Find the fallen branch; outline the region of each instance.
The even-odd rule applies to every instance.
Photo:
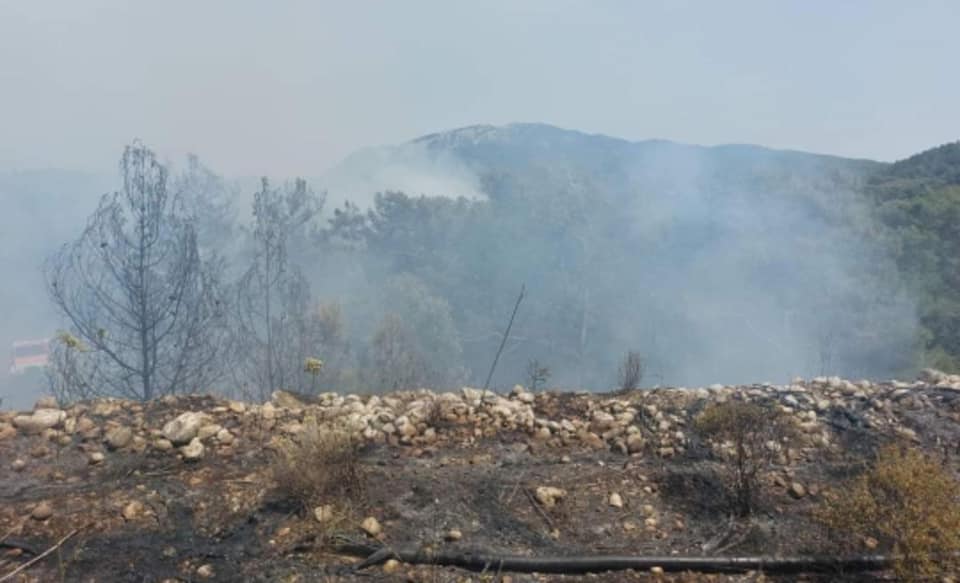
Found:
[[[80,531],[82,529],[78,528],[73,530],[63,537],[52,546],[45,551],[6,575],[0,578],[0,583],[2,583],[10,580],[18,574],[24,571],[43,559],[58,549],[68,540]]]
[[[432,552],[421,550],[390,549],[386,551],[384,546],[352,542],[337,546],[339,552],[366,558],[361,565],[369,567],[392,558],[410,564],[424,564],[457,567],[473,571],[481,571],[495,566],[501,571],[576,574],[624,570],[648,570],[656,566],[671,572],[689,571],[719,573],[741,573],[749,571],[760,571],[770,574],[792,574],[808,572],[831,572],[876,571],[888,568],[894,563],[892,557],[881,555],[871,555],[848,557],[773,557],[756,556],[736,557],[678,557],[674,556],[650,557],[619,555],[535,557],[502,555],[484,551],[468,552]]]

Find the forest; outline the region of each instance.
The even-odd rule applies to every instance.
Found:
[[[960,144],[949,144],[892,164],[745,146],[696,147],[661,141],[631,142],[532,124],[481,126],[431,135],[385,151],[359,153],[342,167],[368,178],[386,158],[405,163],[412,173],[441,177],[455,166],[462,192],[402,192],[382,183],[375,192],[350,188],[342,172],[335,180],[230,180],[191,156],[183,165],[161,161],[148,147],[135,142],[123,152],[116,190],[90,205],[85,226],[62,230],[65,246],[47,256],[42,274],[58,318],[49,380],[56,394],[72,398],[109,394],[144,399],[163,394],[214,391],[261,399],[273,390],[378,392],[419,387],[445,389],[484,385],[500,348],[491,388],[526,385],[607,391],[622,385],[627,363],[643,386],[692,386],[705,383],[784,382],[796,376],[838,375],[860,378],[890,378],[930,366],[956,372],[960,359],[958,247],[960,237]]]

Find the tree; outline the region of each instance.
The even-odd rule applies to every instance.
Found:
[[[242,382],[263,398],[278,388],[303,390],[308,383],[304,370],[305,359],[321,356],[315,353],[324,333],[321,315],[311,311],[311,297],[309,285],[299,268],[290,261],[290,238],[304,228],[320,211],[323,201],[308,188],[305,181],[300,179],[281,189],[271,187],[267,178],[262,178],[260,190],[255,194],[253,206],[254,225],[251,235],[253,250],[252,262],[237,284],[235,318],[235,354],[239,360],[235,368]]]
[[[45,271],[50,297],[70,325],[70,333],[90,350],[70,356],[72,370],[78,372],[84,391],[147,400],[163,394],[207,389],[220,373],[217,360],[220,354],[219,334],[223,329],[223,313],[219,290],[220,265],[201,258],[194,222],[185,213],[179,191],[168,189],[168,171],[148,148],[137,142],[126,148],[120,162],[122,190],[104,196],[79,239],[66,245],[48,261]]]
[[[792,426],[789,419],[775,406],[744,401],[732,400],[710,405],[695,419],[695,428],[703,436],[710,439],[721,448],[734,496],[734,506],[739,516],[749,516],[753,511],[760,482],[760,473],[772,464],[779,452],[777,448],[770,446],[770,441],[782,447],[784,440],[793,437]],[[724,451],[723,447],[727,442],[733,447]]]

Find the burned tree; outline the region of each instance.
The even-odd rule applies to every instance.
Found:
[[[69,333],[88,349],[63,360],[70,363],[69,375],[77,377],[57,391],[69,398],[72,384],[82,388],[77,395],[106,394],[144,400],[160,395],[205,389],[218,376],[217,359],[221,347],[216,334],[222,329],[221,307],[218,292],[218,266],[204,261],[198,250],[195,227],[182,208],[179,192],[168,188],[168,171],[148,148],[137,142],[126,148],[120,162],[122,190],[104,196],[80,237],[50,258],[45,269],[50,297],[70,325]]]
[[[236,292],[235,329],[235,354],[239,360],[236,370],[241,383],[251,395],[262,398],[279,388],[303,390],[309,382],[304,372],[305,359],[319,357],[323,336],[323,322],[316,310],[311,309],[311,296],[308,282],[298,267],[290,261],[290,239],[300,234],[321,209],[322,200],[308,189],[305,181],[299,179],[289,187],[279,189],[271,187],[267,179],[263,177],[260,190],[255,194],[253,208],[254,224],[251,236],[253,255],[250,265],[238,283]]]

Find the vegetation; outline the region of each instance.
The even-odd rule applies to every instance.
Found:
[[[140,145],[127,151],[143,157],[145,166],[123,165],[128,191],[105,198],[88,229],[50,263],[51,295],[88,351],[55,353],[56,370],[103,377],[59,382],[93,392],[146,398],[168,392],[219,389],[263,397],[274,389],[378,391],[426,386],[442,389],[481,383],[503,338],[502,320],[520,282],[529,290],[494,375],[493,386],[543,382],[528,363],[549,354],[551,384],[604,390],[638,386],[644,377],[678,385],[834,374],[850,377],[900,377],[924,366],[960,371],[960,182],[960,144],[951,144],[891,165],[752,148],[697,149],[663,143],[634,145],[534,126],[515,129],[492,150],[449,139],[444,145],[473,163],[486,197],[472,199],[383,192],[366,208],[346,202],[325,220],[320,197],[299,180],[277,188],[264,179],[254,194],[251,217],[235,219],[228,187],[194,158],[175,179]],[[146,295],[116,279],[119,258],[130,259],[137,210],[161,210],[154,220],[163,234],[155,243],[177,253],[147,253],[169,265],[145,266]],[[306,372],[305,358],[323,359],[322,371]],[[622,359],[624,346],[634,348],[634,360]]]
[[[786,446],[793,433],[791,420],[773,405],[765,405],[736,399],[708,406],[695,420],[695,430],[714,443],[720,451],[724,462],[728,481],[733,494],[733,508],[739,516],[748,516],[753,512],[759,492],[761,473],[770,467]]]
[[[866,194],[875,205],[876,213],[883,227],[882,235],[895,258],[899,271],[917,299],[917,310],[919,315],[921,352],[918,367],[932,367],[951,372],[960,372],[960,142],[955,142],[922,153],[892,165],[872,178],[866,188]]]
[[[225,325],[218,264],[200,255],[193,218],[186,215],[179,191],[168,189],[168,171],[148,148],[136,143],[126,149],[120,163],[123,190],[104,196],[79,239],[65,246],[47,263],[46,274],[50,296],[61,314],[70,322],[71,329],[57,345],[64,347],[54,359],[53,379],[59,384],[53,389],[61,396],[86,396],[90,392],[147,400],[162,394],[205,389],[220,375],[221,337]],[[79,344],[89,346],[91,350],[79,351]],[[75,388],[82,394],[70,395]]]
[[[640,385],[643,375],[643,359],[639,352],[633,351],[628,351],[621,362],[619,369],[619,387],[621,391],[629,391],[636,390]]]
[[[820,515],[826,524],[840,535],[837,539],[851,546],[862,546],[865,541],[872,539],[874,547],[877,543],[897,557],[895,568],[897,575],[902,581],[927,581],[956,574],[960,568],[960,499],[960,484],[947,468],[917,450],[890,445],[881,450],[873,467],[850,483],[837,489]]]
[[[272,464],[272,472],[277,490],[284,498],[293,502],[305,513],[313,512],[316,507],[324,505],[339,506],[342,511],[349,510],[348,506],[361,503],[365,492],[365,475],[360,459],[358,440],[347,430],[332,426],[319,424],[316,420],[307,420],[301,433],[291,438],[285,438],[277,448],[277,455]]]

